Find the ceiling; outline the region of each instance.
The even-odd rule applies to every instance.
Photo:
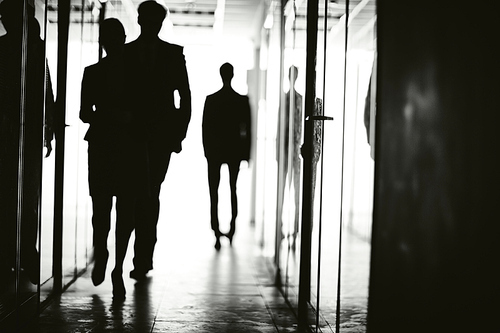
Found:
[[[226,39],[244,39],[253,40],[257,38],[256,34],[260,29],[266,0],[156,0],[161,4],[168,8],[169,14],[167,20],[164,25],[164,29],[184,45],[209,43],[215,35],[222,36]],[[106,6],[106,15],[120,17],[129,31],[129,35],[138,35],[138,30],[136,9],[143,0],[108,0]]]
[[[195,44],[214,44],[214,38],[218,38],[227,43],[235,44],[239,41],[248,42],[259,42],[261,28],[264,24],[267,8],[280,1],[264,0],[155,0],[169,9],[169,14],[162,31],[163,37],[170,41],[184,45]],[[139,35],[139,27],[137,23],[137,7],[144,0],[71,0],[72,11],[71,21],[76,23],[82,21],[95,23],[98,17],[100,4],[105,2],[106,10],[106,17],[116,17],[120,19],[126,28],[128,40],[133,39]],[[349,19],[350,35],[362,38],[365,31],[373,31],[376,18],[376,0],[349,0]],[[323,30],[326,22],[331,35],[343,30],[345,16],[346,0],[319,0],[319,31]],[[308,0],[289,1],[284,10],[289,13],[290,5],[295,3],[296,9],[294,28],[301,34],[305,34]],[[58,0],[48,0],[49,20],[57,20],[56,12]],[[81,15],[83,2],[85,16]],[[324,15],[326,7],[328,13],[326,20]],[[34,0],[43,4],[46,0]],[[366,37],[373,40],[373,35]]]

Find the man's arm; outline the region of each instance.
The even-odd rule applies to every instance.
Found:
[[[187,70],[186,65],[185,57],[181,48],[180,52],[180,56],[179,73],[177,87],[176,87],[180,97],[180,117],[182,129],[181,134],[181,139],[184,139],[186,136],[188,125],[190,121],[191,117],[192,110],[191,95]]]
[[[92,71],[88,66],[84,71],[81,87],[81,104],[79,116],[81,120],[85,123],[91,123],[93,119],[94,115],[93,104],[91,99],[92,91],[92,81],[91,77],[92,75]]]
[[[246,95],[244,98],[244,103],[243,124],[242,124],[244,128],[241,129],[243,133],[244,137],[244,147],[245,151],[244,160],[249,161],[250,157],[251,146],[252,138],[252,130],[251,115],[251,111],[249,99]]]
[[[47,63],[46,68],[46,78],[45,82],[46,86],[45,107],[44,132],[44,146],[48,149],[45,157],[49,157],[52,151],[52,142],[54,135],[54,122],[55,104],[49,68]]]

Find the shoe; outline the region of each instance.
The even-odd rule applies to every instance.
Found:
[[[216,239],[216,242],[214,246],[217,251],[219,251],[221,248],[220,238],[218,236]]]
[[[138,281],[141,281],[146,279],[148,270],[145,270],[135,269],[131,271],[130,270],[129,277]]]
[[[113,270],[111,277],[112,277],[113,293],[113,301],[121,301],[125,300],[126,291],[122,275],[122,272],[117,271]]]
[[[227,233],[229,234],[225,234],[225,235],[228,239],[230,243],[231,247],[232,246],[232,242],[234,234],[232,233]]]
[[[94,286],[98,286],[99,285],[104,281],[108,257],[109,255],[108,251],[107,250],[103,253],[95,256],[95,260],[91,278],[94,285]]]

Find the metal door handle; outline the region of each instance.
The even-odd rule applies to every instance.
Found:
[[[333,117],[325,116],[313,116],[309,118],[312,120],[318,120],[323,121],[330,120],[334,120],[334,118]]]

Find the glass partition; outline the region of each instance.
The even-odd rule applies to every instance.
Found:
[[[271,1],[262,32],[260,61],[260,68],[263,79],[263,84],[261,88],[260,99],[256,120],[257,135],[256,142],[256,159],[255,163],[256,173],[256,224],[258,233],[264,256],[269,259],[272,268],[277,268],[276,264],[277,224],[276,225],[277,203],[278,155],[276,149],[278,118],[280,103],[280,69],[281,49],[280,45],[281,23],[281,1]]]
[[[88,189],[87,166],[87,146],[83,138],[87,127],[79,120],[80,98],[80,88],[84,67],[94,63],[98,61],[98,45],[97,41],[98,21],[100,8],[97,2],[75,2],[71,8],[70,17],[68,49],[66,107],[66,121],[64,162],[65,168],[64,175],[63,250],[63,285],[69,283],[87,265],[90,255],[89,250],[91,246],[91,220],[89,211],[91,207]]]
[[[40,227],[42,211],[41,206],[43,168],[49,159],[50,148],[54,107],[51,83],[45,55],[45,44],[44,33],[45,13],[41,11],[38,2],[5,0],[1,3],[0,54],[0,199],[2,206],[0,213],[0,220],[2,232],[0,244],[0,331],[18,331],[38,312],[40,284],[44,282],[44,276],[40,276],[40,262],[41,246]]]
[[[305,27],[306,1],[288,1],[284,7],[282,81],[280,116],[278,120],[278,130],[277,151],[281,153],[279,175],[280,175],[278,187],[279,208],[277,218],[281,226],[282,238],[279,251],[281,268],[283,275],[282,279],[284,295],[296,310],[298,306],[298,300],[300,249],[301,231],[300,227],[302,196],[303,164],[301,150],[303,144],[304,128],[304,110],[306,63],[306,32]]]
[[[315,120],[314,140],[316,147],[313,161],[314,165],[314,195],[312,235],[311,284],[311,305],[315,310],[311,325],[316,330],[334,326],[335,321],[326,314],[335,314],[338,291],[338,271],[340,260],[342,197],[343,116],[344,98],[345,87],[344,83],[345,55],[345,4],[320,0],[318,14],[316,81],[316,94],[315,115],[326,117],[321,120]]]
[[[370,145],[373,135],[375,105],[373,95],[375,91],[374,75],[376,5],[374,0],[329,3],[328,14],[334,21],[324,36],[326,44],[323,54],[317,56],[324,61],[324,103],[325,115],[332,115],[335,121],[325,124],[323,148],[323,188],[321,210],[322,224],[316,228],[319,235],[318,243],[321,256],[318,267],[319,284],[317,301],[318,319],[320,324],[329,326],[336,332],[349,329],[364,332],[366,327],[369,267],[373,198],[373,181],[374,171],[373,152]]]
[[[375,104],[373,96],[376,88],[374,83],[376,0],[334,1],[287,0],[270,2],[261,48],[261,66],[265,74],[265,86],[259,113],[257,150],[260,161],[257,165],[257,198],[262,201],[256,206],[257,216],[261,216],[263,250],[273,261],[278,283],[287,301],[312,330],[338,330],[350,327],[361,332],[365,330],[371,232],[371,220],[373,196],[373,148]],[[301,248],[305,235],[301,234],[304,222],[302,216],[305,181],[313,192],[308,198],[312,206],[311,241],[309,252]],[[304,160],[305,128],[309,116],[313,122],[310,139],[312,143],[311,179],[304,179]],[[314,57],[314,82],[306,87],[308,56]],[[299,290],[307,289],[307,314],[300,316]],[[305,100],[307,95],[314,100],[310,115],[306,114]],[[308,35],[308,23],[317,25],[316,36]],[[315,56],[308,47],[308,43],[315,43]],[[305,263],[305,272],[299,266]]]
[[[62,242],[62,288],[69,283],[85,268],[89,261],[89,250],[91,243],[90,231],[89,202],[87,179],[86,147],[83,138],[85,128],[79,119],[80,85],[84,66],[97,61],[98,55],[97,34],[99,7],[98,2],[78,1],[71,1],[67,65],[67,74],[63,83],[66,87],[64,112],[65,122],[65,130],[64,142],[53,142],[53,151],[50,157],[45,159],[43,173],[41,241],[41,302],[45,301],[50,295],[54,288],[53,265],[54,247]],[[58,0],[36,0],[35,4],[40,15],[45,14],[47,18],[42,27],[46,42],[46,57],[54,93],[57,95],[59,61],[58,52],[64,45],[58,44],[59,26]],[[56,195],[54,185],[57,177],[56,172],[55,159],[57,144],[64,146],[63,209],[62,238],[54,239],[54,204]]]
[[[53,290],[53,276],[52,272],[53,256],[53,233],[54,211],[54,200],[55,158],[56,142],[52,134],[50,155],[46,149],[43,161],[42,178],[41,207],[40,242],[40,302],[45,301]],[[50,82],[50,91],[46,98],[48,99],[47,103],[51,103],[52,117],[51,131],[54,132],[55,102],[55,95],[57,72],[55,34],[54,27],[48,24],[48,18],[46,10],[46,1],[35,1],[35,16],[40,25],[41,31],[41,37],[45,42],[45,52],[47,71],[47,81]]]
[[[342,244],[340,284],[340,319],[338,325],[340,329],[352,327],[366,328],[371,241],[372,218],[374,187],[374,147],[376,72],[374,67],[376,52],[376,0],[354,2],[349,9],[348,37],[346,55],[346,86],[344,150],[343,221],[344,234]]]

